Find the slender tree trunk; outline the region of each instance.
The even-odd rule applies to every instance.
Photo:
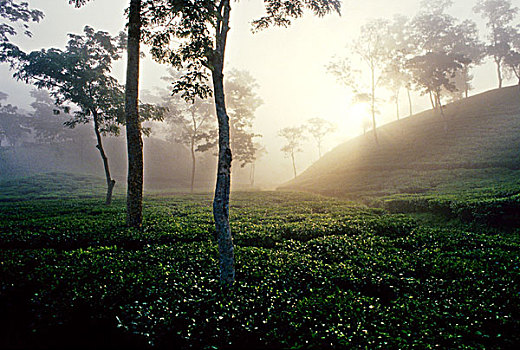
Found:
[[[99,129],[99,123],[98,114],[95,112],[93,112],[94,125],[94,129],[97,141],[96,147],[99,151],[103,162],[106,179],[107,184],[106,205],[111,205],[113,189],[115,185],[116,181],[111,178],[108,160],[104,150],[102,140],[102,136]]]
[[[322,155],[321,148],[321,141],[318,141],[317,143],[319,155],[319,159],[321,159]]]
[[[407,93],[409,105],[409,116],[412,116],[413,114],[412,104],[411,93],[409,88],[407,88]]]
[[[464,94],[465,92],[465,98],[468,98],[469,94],[470,83],[469,82],[470,78],[469,77],[469,67],[468,65],[464,65],[463,71],[464,77],[464,85],[465,89]]]
[[[432,91],[429,91],[429,95],[431,104],[432,105],[432,109],[436,110],[436,102],[434,102],[434,99]]]
[[[219,6],[221,17],[217,20],[216,29],[216,46],[212,56],[212,76],[214,91],[214,95],[219,131],[219,144],[217,177],[215,193],[213,204],[213,213],[215,222],[220,258],[220,281],[226,287],[231,287],[235,279],[234,254],[233,242],[229,222],[229,202],[231,169],[232,155],[230,147],[230,135],[229,118],[226,111],[223,78],[224,58],[227,36],[229,30],[230,0],[221,0]]]
[[[191,154],[192,160],[191,179],[190,192],[193,193],[194,189],[194,183],[196,167],[196,160],[194,146],[194,140],[192,136],[191,143]]]
[[[140,48],[141,24],[140,12],[141,10],[141,0],[131,0],[130,5],[128,35],[128,55],[126,85],[125,96],[125,106],[128,160],[127,195],[127,225],[131,227],[140,228],[142,225],[142,207],[143,185],[143,145],[138,107],[139,68]]]
[[[255,162],[253,162],[251,163],[250,178],[250,186],[253,187],[254,187],[255,179]]]
[[[400,118],[399,100],[399,91],[397,91],[395,95],[396,105],[396,112],[397,120],[401,119]]]
[[[436,104],[438,105],[441,117],[443,122],[444,132],[447,133],[448,131],[448,121],[445,114],[444,115],[444,110],[441,101],[440,96],[440,92],[437,92],[435,95]]]
[[[372,115],[373,129],[375,141],[377,145],[379,145],[379,141],[378,140],[376,124],[375,111],[375,69],[372,65],[371,68],[371,88],[372,92],[371,97],[371,111]]]
[[[294,152],[291,152],[291,156],[293,168],[294,178],[298,177],[297,176],[297,172],[296,170],[295,161]]]
[[[502,89],[503,81],[501,69],[501,59],[497,57],[496,56],[495,61],[497,68],[498,83],[499,83],[498,87]]]

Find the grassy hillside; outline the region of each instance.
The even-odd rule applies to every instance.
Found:
[[[484,191],[499,187],[520,189],[520,92],[517,86],[489,91],[448,105],[445,109],[448,125],[447,133],[440,115],[432,111],[427,111],[384,126],[378,129],[380,141],[379,147],[375,143],[371,132],[343,144],[330,152],[294,180],[281,187],[349,198],[378,197],[398,194],[439,193],[459,193],[467,189]]]

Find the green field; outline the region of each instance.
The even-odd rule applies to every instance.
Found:
[[[21,347],[188,348],[285,348],[420,349],[511,349],[520,343],[520,238],[518,225],[464,218],[427,207],[419,213],[393,214],[386,210],[310,194],[290,192],[267,192],[231,193],[231,222],[236,250],[237,282],[231,292],[222,291],[218,279],[218,259],[209,194],[154,196],[146,197],[144,231],[125,228],[125,201],[119,194],[112,207],[102,206],[103,192],[102,186],[89,197],[82,191],[70,191],[75,176],[54,174],[71,185],[65,189],[54,188],[60,198],[52,198],[43,185],[26,199],[24,191],[38,183],[38,178],[2,184],[0,209],[0,348]],[[481,219],[499,213],[483,211]],[[479,198],[478,191],[466,198]]]

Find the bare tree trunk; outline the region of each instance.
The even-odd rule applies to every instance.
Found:
[[[317,143],[319,155],[319,159],[321,159],[322,155],[321,148],[321,141],[318,141]]]
[[[295,161],[294,152],[291,152],[292,165],[293,165],[294,178],[298,177],[297,176],[297,172],[296,170]]]
[[[372,82],[371,86],[372,91],[371,100],[371,108],[372,116],[373,128],[374,136],[376,144],[380,145],[379,144],[376,127],[375,110],[375,69],[372,65],[371,70],[372,77],[371,78]]]
[[[141,19],[140,15],[141,9],[141,0],[131,0],[130,5],[128,35],[128,55],[126,85],[125,96],[125,106],[128,160],[127,195],[127,225],[131,227],[140,228],[142,225],[142,207],[143,185],[143,143],[141,133],[141,127],[139,118],[138,103],[139,70]]]
[[[495,62],[497,66],[497,73],[499,85],[498,88],[502,88],[503,81],[501,69],[501,59],[497,57],[495,57]]]
[[[440,96],[440,92],[437,92],[435,95],[436,103],[439,107],[440,114],[443,122],[444,132],[447,133],[448,131],[448,121],[445,114],[444,115],[444,110],[441,101]]]
[[[191,154],[192,160],[191,179],[190,192],[193,193],[194,189],[194,183],[196,167],[196,160],[194,146],[194,139],[192,136],[191,143]]]
[[[233,242],[229,222],[229,202],[231,169],[232,155],[230,147],[230,135],[229,118],[226,111],[223,81],[224,55],[229,27],[230,4],[229,0],[222,0],[219,5],[221,17],[217,20],[216,29],[216,46],[212,56],[212,75],[214,91],[214,96],[219,129],[219,144],[217,178],[215,193],[213,204],[213,213],[215,222],[220,258],[220,281],[224,286],[229,287],[233,285],[235,278],[234,255]]]
[[[95,112],[93,112],[94,125],[94,129],[97,141],[96,147],[99,151],[103,162],[106,179],[107,184],[106,205],[111,205],[113,189],[115,185],[116,181],[111,178],[109,167],[108,159],[104,151],[102,141],[102,137],[99,129],[99,125],[98,114]]]
[[[397,91],[395,95],[396,107],[396,112],[397,120],[401,119],[400,118],[399,101],[399,91]]]
[[[409,88],[407,88],[407,93],[409,105],[409,116],[412,116],[413,114],[412,104],[411,93]]]
[[[253,187],[254,187],[255,179],[255,162],[253,162],[251,163],[250,178],[250,186]]]
[[[431,104],[432,105],[432,109],[436,110],[436,102],[434,102],[434,99],[432,91],[429,91],[429,95]]]

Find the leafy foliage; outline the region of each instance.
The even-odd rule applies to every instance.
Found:
[[[423,223],[406,215],[395,215],[337,200],[301,193],[262,192],[258,193],[234,193],[231,201],[232,229],[235,234],[237,265],[237,281],[232,292],[223,292],[219,282],[218,255],[211,216],[211,196],[201,194],[150,198],[145,204],[145,220],[142,232],[124,227],[125,203],[118,198],[113,207],[101,206],[91,199],[47,200],[0,203],[0,257],[0,297],[5,308],[0,317],[2,337],[2,346],[22,345],[28,347],[38,345],[71,346],[87,344],[93,347],[109,342],[111,346],[155,347],[242,348],[246,346],[277,348],[357,347],[379,349],[416,347],[477,348],[509,348],[518,342],[520,302],[517,291],[520,276],[517,256],[520,248],[517,232],[506,232],[463,224],[456,226]]]

